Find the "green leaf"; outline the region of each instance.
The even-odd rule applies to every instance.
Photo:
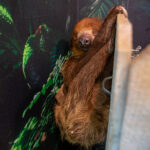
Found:
[[[0,55],[1,55],[7,50],[2,49],[1,51],[0,49]]]
[[[18,63],[13,66],[13,69],[16,69],[21,66],[22,62],[23,61],[19,61]]]
[[[9,50],[16,48],[10,43],[8,42],[10,41],[0,41],[7,49],[11,49]]]
[[[25,46],[23,54],[23,66],[22,64],[23,73],[26,79],[26,77],[25,68],[27,64],[29,59],[31,56],[33,52],[33,49],[32,42],[36,37],[36,35],[34,34],[32,35],[30,35],[29,38],[28,38],[26,43]]]
[[[21,49],[19,44],[17,40],[18,39],[16,39],[13,37],[9,37],[9,41],[17,50],[19,52],[23,49]]]
[[[40,39],[40,44],[39,42],[40,46],[40,51],[45,52],[47,50],[46,46],[50,44],[48,43],[50,42],[48,36],[51,37],[49,34],[52,30],[45,24],[42,24],[41,26]]]
[[[41,94],[40,92],[36,94],[35,98],[31,101],[29,106],[25,109],[22,115],[23,119],[24,118],[28,110],[30,110],[37,101],[39,98]]]
[[[101,10],[104,16],[108,15],[107,14],[104,9],[103,7],[104,5],[102,2],[101,9]]]
[[[16,50],[12,50],[13,54],[16,55],[18,54],[18,51]]]
[[[1,19],[6,21],[7,23],[11,24],[15,23],[14,22],[12,18],[11,15],[6,7],[5,7],[1,5],[0,6],[0,17]]]

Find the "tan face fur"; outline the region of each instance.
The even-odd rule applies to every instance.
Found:
[[[100,19],[99,18],[95,18],[91,17],[93,18],[88,17],[83,19],[79,22],[78,22],[74,28],[72,36],[72,48],[73,56],[77,57],[80,56],[87,51],[88,51],[88,49],[92,44],[94,39],[97,34],[99,29],[100,29],[102,23]]]

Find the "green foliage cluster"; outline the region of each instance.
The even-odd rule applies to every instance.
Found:
[[[20,58],[22,54],[21,53],[22,49],[21,40],[18,35],[18,33],[15,26],[13,19],[10,12],[9,13],[9,8],[6,4],[1,2],[0,5],[0,62],[1,66],[0,71],[0,77],[4,76],[7,74],[11,75],[10,74],[10,70],[11,71],[15,69],[16,69],[21,66],[22,63]],[[8,60],[10,61],[5,61]]]
[[[66,59],[70,56],[70,52],[64,57],[60,56],[56,62],[56,64],[53,70],[50,74],[46,84],[43,85],[42,90],[38,93],[36,95],[29,105],[25,110],[23,114],[23,118],[26,115],[27,111],[33,108],[33,107],[36,103],[38,101],[46,94],[47,94],[45,100],[44,105],[43,103],[41,115],[39,118],[34,116],[30,118],[24,128],[19,135],[12,145],[11,150],[32,150],[36,149],[40,145],[42,137],[45,133],[46,132],[53,133],[55,128],[55,123],[53,113],[53,107],[55,102],[54,97],[56,95],[57,91],[60,87],[62,83],[62,78],[60,75],[61,68]],[[51,88],[52,88],[51,92],[49,93],[45,93]],[[48,130],[47,132],[47,128],[48,126]]]

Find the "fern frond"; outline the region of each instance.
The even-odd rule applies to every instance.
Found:
[[[11,15],[7,9],[7,8],[1,5],[0,6],[0,17],[1,19],[6,21],[7,23],[11,24],[15,23],[14,22]]]
[[[30,35],[26,42],[24,49],[23,56],[23,64],[22,65],[23,73],[26,79],[26,77],[25,68],[29,59],[31,56],[33,52],[32,41],[36,36],[35,34],[31,35]]]

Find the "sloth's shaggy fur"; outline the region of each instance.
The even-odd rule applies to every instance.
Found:
[[[58,91],[57,96],[56,94],[57,103],[55,107],[55,115],[56,123],[60,129],[62,138],[66,139],[73,144],[78,144],[82,146],[89,147],[93,145],[104,141],[106,137],[107,127],[108,123],[109,109],[109,101],[110,97],[102,91],[102,80],[107,76],[112,75],[112,53],[114,45],[115,26],[116,18],[117,14],[122,13],[127,17],[127,12],[123,7],[119,5],[111,9],[108,15],[103,23],[97,18],[86,18],[80,21],[75,27],[73,32],[72,41],[72,56],[67,60],[63,66],[62,70],[62,74],[64,83]],[[84,30],[86,32],[87,29],[93,30],[97,32],[87,52],[83,51],[78,45],[78,34]],[[111,85],[109,83],[108,88],[110,89]],[[93,33],[92,31],[87,33]]]

